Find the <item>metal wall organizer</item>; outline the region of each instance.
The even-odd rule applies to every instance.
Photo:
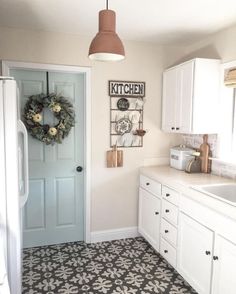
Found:
[[[137,147],[143,147],[143,137],[146,132],[143,128],[143,109],[145,93],[145,82],[114,81],[109,81],[110,110],[110,147],[115,146],[124,148]]]

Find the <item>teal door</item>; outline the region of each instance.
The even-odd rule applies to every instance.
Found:
[[[76,117],[76,122],[75,126],[71,131],[68,137],[64,139],[63,143],[52,146],[48,146],[41,142],[29,136],[29,160],[30,190],[29,197],[23,212],[23,239],[24,247],[29,247],[62,243],[66,242],[79,241],[84,240],[84,203],[83,172],[77,172],[76,167],[84,165],[84,115],[83,111],[84,95],[84,74],[75,74],[52,72],[48,72],[48,84],[50,93],[56,93],[66,97],[73,103]],[[46,72],[42,71],[18,70],[11,70],[10,74],[16,79],[19,87],[21,112],[29,96],[42,93],[46,93],[47,85]],[[52,125],[56,123],[55,119],[50,111],[43,110],[43,122]]]

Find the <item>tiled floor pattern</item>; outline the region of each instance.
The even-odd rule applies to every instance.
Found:
[[[149,245],[143,238],[134,238],[115,241],[92,244],[88,245],[82,242],[78,242],[34,248],[24,250],[23,267],[23,293],[26,294],[62,294],[151,294],[155,293],[170,294],[197,294],[170,265],[158,254]]]

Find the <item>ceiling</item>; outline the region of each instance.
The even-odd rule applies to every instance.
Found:
[[[110,9],[114,9],[117,13],[117,30],[121,38],[128,40],[132,40],[154,42],[158,44],[178,45],[183,44],[189,44],[217,31],[236,24],[236,0],[145,0],[109,0]],[[19,28],[72,33],[89,36],[93,36],[97,31],[98,11],[105,7],[105,0],[0,0],[0,26],[15,27]]]

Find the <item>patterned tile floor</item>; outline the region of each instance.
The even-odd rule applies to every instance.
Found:
[[[134,238],[115,241],[92,244],[88,245],[82,242],[78,242],[56,245],[33,248],[24,250],[23,265],[23,293],[26,294],[61,294],[149,294],[155,293],[170,294],[197,294],[183,279],[160,255],[155,252],[143,238]]]

